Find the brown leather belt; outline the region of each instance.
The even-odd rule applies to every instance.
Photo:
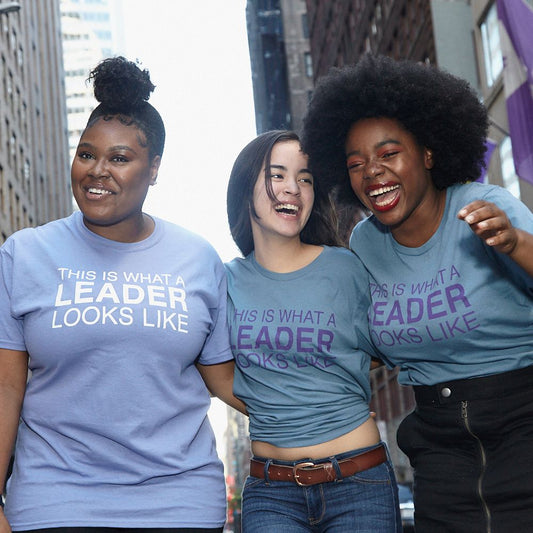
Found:
[[[302,486],[306,486],[338,480],[351,476],[359,472],[372,468],[381,464],[387,460],[387,456],[384,445],[380,445],[377,448],[337,461],[342,476],[338,476],[332,462],[323,462],[316,464],[311,461],[305,461],[298,463],[293,466],[276,464],[272,463],[268,466],[268,479],[272,481],[290,481]],[[255,459],[252,459],[250,465],[250,475],[257,478],[265,479],[265,466],[266,462]]]

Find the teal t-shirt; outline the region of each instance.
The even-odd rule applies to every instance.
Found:
[[[84,226],[80,211],[71,216],[34,229],[26,229],[12,235],[0,250],[0,348],[29,351],[31,378],[28,383],[19,428],[13,476],[9,480],[5,512],[14,530],[69,526],[148,528],[153,527],[219,527],[224,523],[226,504],[223,466],[216,453],[214,434],[207,419],[210,397],[194,363],[215,364],[232,359],[226,320],[227,294],[224,267],[213,248],[201,238],[173,224],[155,218],[155,230],[147,239],[136,243],[115,242],[96,235]]]
[[[350,246],[370,273],[369,291],[372,301],[369,311],[369,325],[371,338],[386,364],[400,367],[399,380],[403,384],[430,385],[444,381],[482,376],[513,370],[533,364],[533,280],[506,255],[498,253],[474,234],[467,223],[456,217],[460,209],[475,199],[483,199],[494,203],[504,210],[514,226],[533,233],[533,216],[527,207],[502,188],[476,183],[452,186],[447,189],[445,211],[439,227],[430,240],[420,247],[410,248],[397,243],[388,229],[372,217],[359,223],[353,231]]]
[[[244,259],[236,259],[226,265],[228,277],[228,314],[232,348],[236,362],[234,393],[246,403],[250,417],[250,438],[282,447],[305,446],[325,442],[351,431],[369,417],[369,370],[370,356],[363,349],[370,350],[366,313],[369,301],[364,292],[366,273],[357,259],[350,251],[339,248],[324,247],[322,253],[308,266],[291,273],[276,273],[266,270],[257,263],[253,253]]]

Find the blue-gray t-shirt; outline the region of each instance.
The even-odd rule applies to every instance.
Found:
[[[122,527],[220,527],[225,521],[225,489],[223,467],[217,456],[213,432],[206,415],[211,399],[194,363],[217,364],[232,359],[226,320],[226,283],[223,265],[213,248],[201,238],[173,224],[155,218],[155,230],[147,239],[136,243],[115,242],[96,235],[85,227],[80,211],[71,216],[40,227],[16,232],[0,249],[0,348],[29,351],[31,375],[27,388],[19,428],[14,471],[7,489],[6,514],[14,530],[67,526]]]
[[[372,217],[359,223],[353,231],[350,246],[370,273],[369,291],[372,301],[369,311],[370,336],[386,364],[400,367],[399,380],[402,384],[429,385],[451,380],[483,376],[517,369],[533,364],[533,280],[505,254],[500,254],[475,235],[467,223],[456,217],[460,209],[474,200],[483,199],[492,202],[504,210],[514,226],[533,234],[533,215],[526,206],[500,187],[471,183],[447,188],[445,212],[437,232],[422,246],[414,248],[402,246],[395,241],[389,229]]]
[[[226,265],[228,277],[228,315],[233,353],[236,361],[234,393],[246,403],[250,417],[250,438],[282,447],[308,446],[328,441],[354,429],[369,417],[369,370],[370,356],[363,349],[370,350],[366,313],[369,301],[365,295],[366,273],[355,256],[346,249],[325,247],[320,255],[308,266],[291,273],[274,273],[260,266],[252,253],[244,259],[236,259]]]

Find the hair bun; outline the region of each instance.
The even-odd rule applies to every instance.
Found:
[[[150,79],[149,70],[141,70],[137,64],[121,56],[106,59],[101,62],[90,72],[89,81],[93,82],[95,98],[109,110],[126,113],[149,99],[151,93],[155,88]]]

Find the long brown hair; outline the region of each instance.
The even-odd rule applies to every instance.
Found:
[[[245,146],[236,159],[231,172],[227,192],[227,209],[229,226],[233,238],[244,257],[254,250],[254,246],[250,216],[258,217],[253,204],[253,191],[260,173],[265,169],[265,186],[269,197],[275,201],[275,196],[272,189],[271,178],[267,170],[270,166],[270,160],[273,147],[280,142],[295,141],[300,142],[298,135],[294,132],[285,130],[273,130],[260,135]],[[315,199],[309,219],[300,236],[302,242],[318,245],[340,246],[340,240],[337,233],[337,225],[335,213],[332,202],[328,193],[321,185],[320,178],[314,175],[314,185]]]

